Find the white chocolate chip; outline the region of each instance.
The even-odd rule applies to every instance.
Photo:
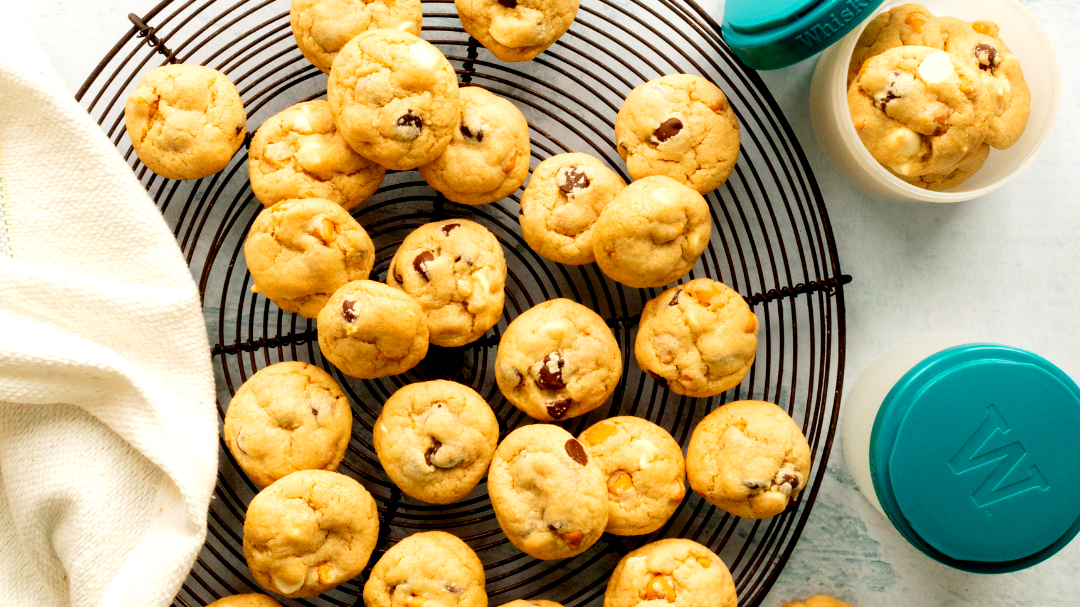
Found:
[[[652,442],[644,439],[635,439],[630,442],[629,446],[631,451],[640,453],[639,464],[640,468],[644,468],[655,461],[655,458],[659,450]]]
[[[438,60],[437,52],[430,44],[423,42],[418,42],[413,44],[409,48],[410,54],[417,62],[426,67],[433,68],[439,63]]]
[[[949,54],[943,51],[937,51],[927,56],[918,67],[918,75],[925,82],[932,85],[942,83],[955,76],[956,72]]]
[[[309,110],[307,106],[303,106],[293,120],[293,130],[303,134],[309,134],[313,132],[313,129],[310,120]]]
[[[316,420],[324,420],[334,413],[335,399],[327,392],[320,390],[309,395],[309,403],[312,413]]]
[[[900,127],[893,132],[890,136],[891,142],[898,154],[906,158],[910,158],[914,156],[919,152],[921,141],[919,134],[906,127]]]
[[[271,580],[273,585],[281,594],[288,595],[296,592],[302,588],[304,584],[304,577],[302,577],[294,584],[289,584],[279,578],[275,575],[272,575]]]
[[[472,306],[477,306],[481,305],[489,299],[490,281],[481,273],[472,274],[471,280],[470,293],[467,297],[467,303]]]
[[[552,322],[542,327],[538,332],[539,335],[554,341],[561,341],[568,332],[569,328],[565,322],[560,320],[558,321]]]

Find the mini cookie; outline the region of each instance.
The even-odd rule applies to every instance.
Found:
[[[514,546],[533,557],[545,560],[568,558],[583,553],[603,535],[608,518],[608,509],[606,485],[602,472],[579,441],[563,429],[553,425],[537,424],[518,428],[508,435],[496,450],[488,477],[488,489],[493,509],[501,528]]]
[[[1017,57],[1013,55],[997,35],[997,26],[991,22],[979,22],[973,25],[956,18],[939,18],[939,22],[948,35],[945,49],[977,71],[990,99],[992,114],[986,142],[997,149],[1006,149],[1015,143],[1024,132],[1030,113],[1030,92]]]
[[[451,381],[437,380],[406,385],[393,394],[385,403],[373,429],[374,448],[380,461],[391,480],[405,493],[417,499],[432,503],[444,504],[454,502],[468,495],[486,473],[499,438],[499,423],[487,402],[471,388]]]
[[[817,595],[802,601],[798,601],[787,603],[782,607],[852,607],[851,605],[834,598],[823,595]]]
[[[864,29],[853,51],[850,61],[847,83],[849,87],[858,75],[864,63],[870,58],[878,55],[887,50],[901,46],[921,46],[944,50],[946,35],[937,19],[926,7],[920,4],[908,3],[879,14]]]
[[[894,174],[903,181],[921,188],[933,191],[945,191],[961,185],[977,172],[983,165],[989,156],[990,148],[989,144],[982,144],[960,160],[957,164],[939,173],[934,173],[913,177],[908,177]]]
[[[496,379],[501,392],[512,404],[533,418],[543,421],[554,421],[582,415],[602,405],[613,392],[621,377],[622,361],[619,346],[612,333],[599,315],[582,305],[567,299],[555,299],[540,304],[526,311],[511,322],[500,340],[495,363]]]
[[[720,607],[737,607],[736,589],[728,568],[719,557],[705,546],[688,539],[664,539],[638,548],[622,558],[611,575],[604,598],[604,607],[635,607],[648,604],[694,607],[706,605]]]
[[[685,494],[685,463],[680,445],[662,428],[642,418],[629,416],[611,418],[597,423],[583,432],[579,438],[606,478],[609,504],[609,517],[606,531],[616,535],[642,535],[658,530],[673,515]]]
[[[428,351],[428,330],[423,311],[418,303],[408,295],[380,283],[367,280],[349,282],[336,291],[319,314],[317,324],[320,350],[327,359],[344,373],[353,377],[368,379],[389,376],[405,372],[423,360]]]
[[[223,434],[228,448],[243,470],[256,485],[263,488],[295,471],[313,469],[336,470],[346,451],[351,434],[352,414],[348,399],[330,375],[318,367],[303,362],[291,361],[271,365],[257,372],[243,384],[232,398],[225,416]]]
[[[323,72],[329,74],[334,60],[344,45],[356,36],[368,30],[379,29],[401,30],[416,36],[420,36],[422,17],[421,0],[292,0],[290,12],[291,28],[297,45],[305,57]]]
[[[222,171],[243,143],[246,133],[246,115],[237,89],[225,75],[209,67],[177,64],[155,68],[143,76],[134,92],[128,97],[125,108],[126,129],[138,158],[152,171],[168,179],[197,179]]]
[[[206,607],[281,607],[281,604],[276,600],[268,596],[260,594],[243,594],[224,597],[207,605]]]
[[[805,486],[811,465],[810,449],[800,429],[784,410],[771,403],[760,401],[736,401],[719,407],[704,418],[693,431],[686,456],[688,478],[692,489],[710,503],[736,516],[753,519],[763,519],[782,513]]]
[[[485,575],[481,562],[473,550],[459,538],[441,531],[430,531],[411,535],[392,546],[374,566],[363,590],[363,596],[365,607],[419,607],[425,605],[437,605],[443,607],[486,607],[488,603],[485,587]]]
[[[458,347],[475,341],[497,323],[503,313],[505,279],[507,271],[503,251],[494,235],[480,224],[464,219],[453,219],[425,224],[408,235],[395,254],[387,273],[387,284],[412,296],[420,305],[426,317],[431,343],[445,347]]]
[[[316,318],[332,293],[346,283],[367,278],[374,264],[374,245],[366,232],[349,213],[333,202],[323,199],[284,200],[260,212],[248,234],[244,249],[246,263],[254,282],[252,292],[262,293],[287,312],[298,313],[308,318]]]
[[[627,169],[634,179],[655,175],[665,175],[706,195],[726,182],[736,163],[740,147],[740,129],[735,115],[723,92],[713,83],[699,75],[673,74],[649,81],[635,88],[626,98],[616,118],[615,131],[618,152],[627,164]]]
[[[619,192],[600,214],[593,231],[593,249],[597,264],[609,278],[631,287],[642,288],[664,286],[688,274],[707,247],[711,233],[711,218],[708,204],[698,192],[665,176],[651,176],[634,182]]]
[[[457,128],[460,113],[458,85],[455,72],[443,54],[431,44],[405,31],[380,29],[362,33],[347,43],[334,61],[327,87],[328,101],[340,133],[348,144],[362,156],[389,169],[408,170],[430,162],[443,153]]]
[[[326,101],[317,100],[297,104],[270,118],[259,127],[252,140],[248,154],[249,175],[252,191],[266,207],[286,199],[305,198],[321,198],[330,200],[348,210],[357,206],[376,192],[383,180],[386,169],[356,154],[338,133]]]
[[[520,201],[520,222],[523,236],[530,247],[542,256],[557,262],[572,265],[581,265],[594,262],[593,241],[593,227],[602,209],[627,185],[619,175],[591,156],[580,153],[566,153],[549,157],[536,167]]]
[[[635,343],[635,355],[639,366],[659,383],[676,393],[701,398],[715,396],[736,386],[741,382],[754,362],[757,344],[758,320],[743,298],[724,284],[707,278],[700,278],[667,290],[648,302],[643,310]]]
[[[575,18],[579,5],[578,0],[454,0],[463,29],[502,61],[515,62],[531,60],[549,47],[568,30]]]
[[[461,112],[459,125],[445,151],[433,161],[419,167],[419,172],[426,182],[453,202],[472,205],[479,205],[497,201],[517,191],[528,175],[530,158],[530,136],[526,119],[513,103],[478,87],[471,86],[460,89]]]
[[[926,47],[896,47],[868,60],[848,92],[849,109],[856,131],[872,156],[892,172],[909,177],[944,171],[954,165],[983,142],[989,130],[991,114],[989,98],[976,70],[946,52]]]
[[[255,580],[265,588],[291,598],[316,596],[353,578],[364,569],[376,544],[379,524],[375,502],[367,491],[352,478],[333,472],[309,470],[295,472],[279,480],[256,495],[248,506],[243,532],[243,547],[245,558]]]

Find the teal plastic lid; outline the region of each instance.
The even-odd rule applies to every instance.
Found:
[[[840,39],[870,16],[884,0],[726,0],[721,31],[725,41],[745,64],[755,69],[766,70],[782,68],[817,54]]]
[[[1027,568],[1057,553],[1080,531],[1080,474],[1080,388],[1058,368],[1035,354],[1006,346],[980,344],[949,348],[923,360],[897,382],[879,409],[871,435],[870,462],[874,488],[884,511],[904,537],[928,556],[958,569],[982,573],[1001,573]]]

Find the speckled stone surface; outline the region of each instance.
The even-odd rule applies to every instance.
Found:
[[[792,125],[814,169],[829,210],[843,268],[856,279],[847,289],[847,385],[885,348],[909,336],[932,331],[960,332],[981,339],[1027,348],[1045,356],[1074,377],[1080,377],[1080,306],[1075,305],[1080,292],[1080,208],[1073,179],[1080,161],[1080,75],[1069,58],[1080,55],[1080,5],[1074,0],[1023,0],[1047,28],[1062,60],[1064,100],[1055,132],[1033,166],[1008,186],[978,201],[949,205],[887,203],[859,193],[837,175],[819,150],[810,129],[807,99],[814,59],[762,76]],[[1029,570],[1007,575],[983,576],[952,570],[925,557],[911,546],[861,497],[846,469],[838,440],[813,513],[794,553],[763,606],[772,607],[820,593],[829,594],[858,607],[1023,607],[1076,605],[1080,594],[1080,542],[1073,542],[1054,558]],[[112,44],[128,29],[127,12],[145,13],[157,0],[39,0],[17,4],[0,0],[0,10],[21,10],[71,91],[75,91]],[[719,17],[724,0],[700,0],[712,14]]]

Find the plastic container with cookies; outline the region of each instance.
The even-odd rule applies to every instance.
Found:
[[[920,5],[898,1],[882,3],[875,14],[823,52],[815,69],[810,96],[812,127],[827,158],[848,181],[869,194],[904,202],[958,202],[977,198],[1000,188],[1024,170],[1035,158],[1052,131],[1060,104],[1061,80],[1057,55],[1044,29],[1026,8],[1015,0],[939,0]]]

